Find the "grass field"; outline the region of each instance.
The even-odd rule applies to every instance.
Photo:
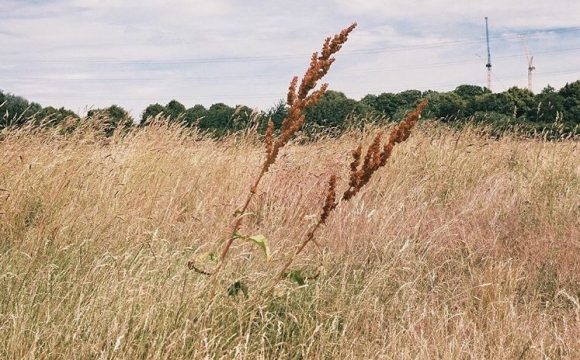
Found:
[[[287,279],[277,284],[271,297],[262,294],[320,212],[329,175],[337,171],[340,189],[346,186],[350,153],[360,140],[369,143],[375,130],[349,132],[340,138],[289,144],[264,179],[242,231],[268,236],[273,258],[269,263],[252,244],[235,243],[226,266],[217,277],[207,277],[187,268],[187,261],[201,254],[219,250],[235,210],[241,205],[264,156],[264,147],[253,133],[216,141],[184,129],[159,125],[106,139],[91,131],[80,131],[64,136],[48,131],[7,132],[0,146],[0,359],[90,359],[268,358],[272,359],[459,358],[495,359],[580,358],[580,150],[578,140],[548,141],[507,137],[496,140],[471,127],[457,132],[423,122],[407,141],[396,147],[390,161],[351,202],[340,204],[318,236],[319,247],[312,244],[291,267],[319,277],[300,285]],[[237,280],[247,286],[248,294],[228,295],[228,287]]]

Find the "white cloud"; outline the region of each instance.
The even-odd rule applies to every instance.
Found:
[[[530,50],[536,55],[538,89],[549,83],[557,86],[580,77],[580,70],[575,59],[580,51],[570,50],[580,48],[579,25],[580,4],[575,1],[514,1],[460,2],[448,0],[424,1],[333,0],[319,1],[244,1],[80,0],[23,1],[3,0],[0,16],[0,39],[3,51],[0,55],[0,88],[21,95],[45,105],[66,106],[78,111],[87,106],[106,106],[115,103],[132,110],[136,116],[147,104],[177,99],[189,107],[199,102],[207,105],[220,101],[234,105],[240,103],[261,107],[270,105],[283,96],[292,75],[301,73],[307,64],[309,54],[320,47],[323,38],[357,19],[359,26],[341,53],[328,79],[332,87],[354,97],[361,97],[370,92],[396,91],[410,88],[446,90],[466,82],[484,83],[483,16],[490,16],[496,89],[525,84],[525,66],[519,33],[527,33]]]
[[[375,19],[408,19],[411,26],[415,26],[422,23],[427,24],[472,23],[480,23],[485,15],[494,19],[494,24],[503,28],[532,29],[542,28],[579,26],[578,15],[580,11],[580,2],[573,0],[539,1],[541,0],[519,1],[494,0],[480,1],[432,0],[418,0],[414,1],[396,0],[385,1],[381,0],[335,0],[339,8],[346,13],[371,17]]]

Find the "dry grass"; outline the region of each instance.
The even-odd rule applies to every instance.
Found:
[[[263,283],[284,265],[282,261],[267,262],[250,244],[233,243],[228,266],[212,279],[186,269],[188,258],[216,247],[229,224],[263,158],[263,146],[252,135],[231,137],[218,142],[176,127],[153,126],[105,141],[88,130],[62,137],[46,131],[9,133],[0,143],[0,311],[0,359],[79,358],[422,358],[533,359],[537,358],[580,358],[580,151],[576,141],[547,142],[506,138],[492,141],[471,128],[456,132],[423,123],[409,139],[395,148],[392,158],[351,201],[338,207],[318,236],[322,249],[312,246],[292,267],[309,273],[324,265],[321,276],[301,287],[287,280],[276,287],[276,299],[257,298]],[[368,145],[377,129],[303,145],[291,142],[263,180],[243,229],[250,233],[267,233],[276,260],[298,245],[308,226],[317,221],[329,175],[338,170],[343,182],[348,180],[350,153],[362,137]],[[226,288],[238,278],[248,285],[249,296],[228,296]]]

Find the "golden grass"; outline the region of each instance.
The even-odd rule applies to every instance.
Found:
[[[7,133],[0,143],[0,316],[0,359],[79,358],[248,358],[437,358],[520,359],[580,357],[580,154],[577,141],[548,142],[507,137],[493,141],[471,128],[458,132],[423,123],[408,140],[395,148],[391,159],[354,198],[338,207],[317,236],[322,248],[310,247],[291,267],[312,274],[320,264],[325,268],[319,277],[300,286],[287,280],[277,285],[275,298],[263,300],[256,297],[265,282],[283,266],[283,261],[267,262],[250,244],[233,243],[229,263],[214,279],[187,270],[187,259],[215,247],[231,220],[263,158],[263,145],[252,134],[216,141],[184,129],[159,124],[105,140],[88,129],[63,136],[44,130]],[[268,234],[275,259],[282,259],[299,244],[309,226],[318,220],[328,177],[337,170],[339,178],[348,179],[350,153],[362,137],[368,146],[377,128],[302,145],[291,141],[262,181],[245,223],[246,232]],[[249,296],[228,296],[226,289],[236,279],[248,285]]]

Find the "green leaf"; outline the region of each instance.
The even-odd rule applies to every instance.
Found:
[[[252,241],[262,249],[268,261],[269,259],[270,261],[271,256],[267,238],[265,236],[261,235],[256,235],[248,237],[248,240]]]
[[[206,275],[211,275],[215,270],[218,264],[218,259],[217,255],[213,252],[204,253],[198,254],[195,258],[188,262],[188,266],[191,270],[195,270],[199,273]]]
[[[245,297],[248,297],[248,287],[244,283],[239,280],[238,280],[232,284],[228,289],[228,295],[231,296],[235,296],[239,294],[241,292],[243,293]]]
[[[295,282],[300,286],[305,285],[305,278],[300,270],[294,270],[292,271],[287,273],[286,276],[288,278]]]
[[[260,247],[263,251],[265,255],[267,260],[270,260],[271,258],[270,250],[267,238],[263,235],[259,234],[258,235],[246,236],[236,233],[235,232],[234,237],[234,238],[252,242]]]

